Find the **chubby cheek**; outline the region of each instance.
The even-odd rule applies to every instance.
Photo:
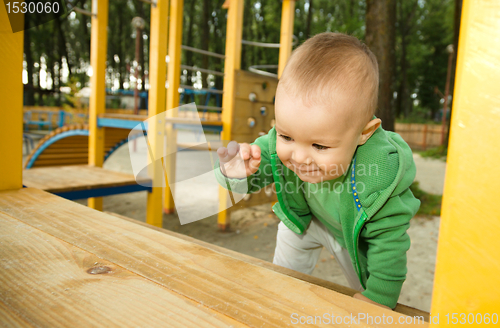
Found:
[[[276,151],[278,156],[281,161],[281,162],[285,162],[289,160],[291,155],[290,155],[291,153],[289,149],[287,149],[287,147],[280,142],[278,140],[276,147]]]
[[[325,172],[328,175],[333,175],[338,176],[343,175],[345,171],[349,168],[350,162],[350,158],[348,154],[338,152],[324,159],[319,166],[326,169]]]

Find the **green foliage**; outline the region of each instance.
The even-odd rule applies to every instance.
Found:
[[[77,94],[80,90],[77,85],[78,85],[78,81],[75,77],[71,77],[69,82],[67,86],[71,87],[70,88],[70,94],[64,94],[65,100],[62,107],[64,111],[68,113],[73,114],[73,118],[72,123],[85,123],[84,115],[88,115],[88,108],[82,104],[80,97],[77,96]]]
[[[448,55],[445,50],[447,45],[452,43],[454,0],[397,0],[396,46],[396,71],[393,88],[398,94],[395,104],[397,117],[406,122],[426,122],[432,119],[441,106],[440,97],[433,92],[436,86],[444,93]],[[41,70],[45,68],[47,79],[46,88],[58,88],[66,81],[63,73],[70,69],[70,77],[82,87],[89,85],[90,49],[90,18],[74,12],[68,15],[31,29],[27,33],[31,40],[25,50],[31,56],[26,56],[27,66],[31,72],[29,79],[35,90],[43,84]],[[138,15],[146,21],[142,39],[143,45],[142,58],[139,63],[145,73],[149,70],[150,5],[137,0],[111,0],[109,4],[109,18],[106,80],[107,88],[119,87],[132,89],[135,85],[130,81],[134,66],[136,33],[131,24],[132,19]],[[365,39],[365,25],[366,1],[338,0],[296,0],[295,5],[294,32],[298,40],[296,47],[315,34],[327,31],[341,32]],[[227,10],[222,8],[223,0],[184,0],[183,44],[221,54],[225,53]],[[282,1],[245,0],[243,34],[244,40],[279,44]],[[250,65],[269,64],[278,64],[279,50],[243,45],[241,67],[246,70]],[[186,51],[182,51],[182,64],[219,71],[224,71],[224,60]],[[202,82],[203,87],[222,88],[223,78],[185,70],[182,79],[184,85]],[[91,0],[73,0],[74,5],[91,11]],[[204,103],[204,96],[197,96],[193,99],[198,103]],[[187,96],[184,101],[193,101]],[[215,105],[214,98],[209,105]]]
[[[441,98],[435,91],[436,86],[444,93],[448,63],[448,54],[446,50],[446,46],[453,43],[453,26],[454,0],[398,0],[398,7],[397,34],[396,43],[397,71],[395,89],[398,93],[398,97],[404,97],[396,102],[396,113],[410,119],[415,123],[422,120],[432,119],[442,106],[440,102]],[[420,111],[424,107],[425,111]]]
[[[419,106],[414,106],[412,111],[406,117],[402,115],[396,120],[399,123],[410,123],[431,124],[435,124],[437,125],[442,123],[440,121],[436,121],[432,119],[431,118],[432,111],[431,110],[427,108],[423,108]]]
[[[429,149],[420,153],[421,156],[424,157],[438,159],[446,161],[448,148],[447,145],[443,145],[438,147]]]
[[[415,181],[410,187],[410,189],[415,197],[421,201],[421,205],[416,215],[429,216],[440,216],[441,212],[441,206],[442,196],[438,195],[429,194],[420,189],[419,182]]]

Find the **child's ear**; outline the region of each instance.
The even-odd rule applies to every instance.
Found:
[[[377,118],[375,118],[366,124],[366,125],[361,133],[358,145],[363,145],[371,136],[377,129],[381,124],[381,119]]]

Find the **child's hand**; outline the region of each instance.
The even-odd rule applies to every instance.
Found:
[[[353,295],[353,298],[355,298],[372,304],[377,305],[386,309],[393,310],[387,306],[381,304],[374,301],[373,301],[360,293],[357,293]]]
[[[220,147],[217,151],[219,158],[222,173],[227,177],[232,178],[244,178],[253,174],[258,170],[261,160],[261,151],[258,145],[250,145],[246,143],[239,144],[232,140],[227,146],[227,150],[225,147]]]

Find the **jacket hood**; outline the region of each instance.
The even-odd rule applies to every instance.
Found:
[[[355,154],[356,160],[356,181],[361,203],[368,217],[371,218],[385,203],[391,196],[400,194],[410,186],[414,179],[416,174],[416,168],[413,158],[412,152],[410,148],[398,133],[386,131],[379,127],[375,133],[369,138],[365,144],[358,147]]]

